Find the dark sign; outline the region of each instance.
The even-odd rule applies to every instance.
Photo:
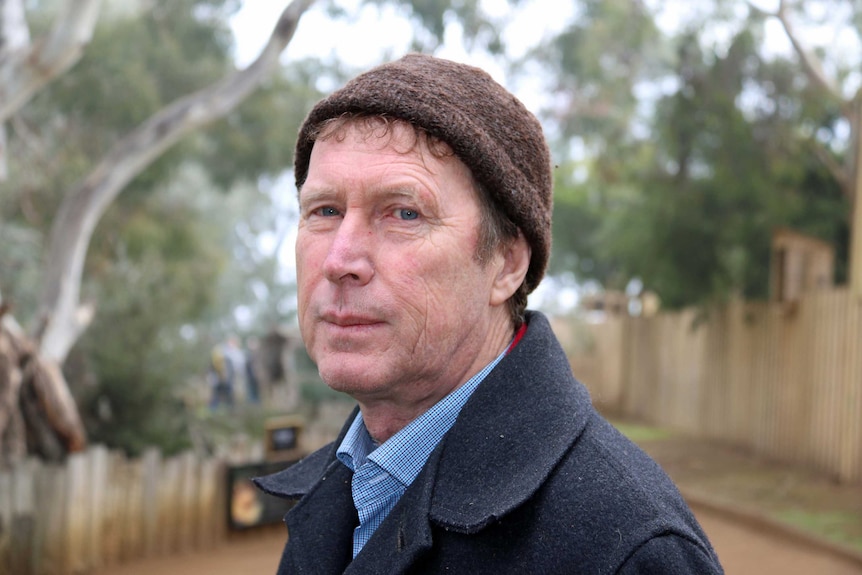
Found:
[[[301,436],[305,424],[300,416],[283,416],[268,419],[265,423],[265,460],[270,461],[287,461],[299,459],[302,455],[301,446]]]
[[[285,427],[272,430],[271,443],[273,451],[283,451],[296,449],[298,445],[298,439],[297,428],[293,427]]]

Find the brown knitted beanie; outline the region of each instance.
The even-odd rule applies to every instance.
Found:
[[[549,150],[538,120],[520,101],[481,69],[425,55],[411,54],[363,73],[317,104],[309,114],[300,130],[295,152],[295,179],[299,190],[306,179],[316,128],[324,121],[349,113],[385,116],[404,120],[445,141],[492,197],[496,205],[520,228],[531,248],[531,260],[525,282],[529,294],[543,278],[549,256],[551,239],[552,179]]]

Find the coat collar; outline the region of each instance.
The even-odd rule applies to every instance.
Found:
[[[528,314],[529,326],[523,339],[486,378],[466,404],[453,427],[438,447],[441,451],[436,473],[425,476],[435,482],[429,517],[441,526],[461,533],[474,533],[513,510],[535,493],[584,429],[592,409],[588,391],[574,379],[566,356],[555,337],[545,316],[536,312]]]
[[[352,541],[353,529],[358,523],[358,516],[353,504],[351,488],[352,472],[335,458],[336,449],[359,408],[356,408],[341,433],[338,441],[330,444],[284,470],[272,475],[252,479],[263,492],[280,497],[301,500],[284,516],[291,545],[291,557],[284,556],[278,573],[306,573],[303,566],[314,566],[314,573],[325,574],[343,573],[352,560]]]
[[[254,483],[262,490],[269,494],[288,499],[298,499],[309,493],[316,484],[324,478],[327,469],[336,465],[342,465],[336,458],[336,450],[342,441],[359,410],[358,405],[353,410],[341,430],[336,440],[313,453],[287,468],[274,474],[253,479]]]
[[[544,314],[527,312],[528,328],[524,337],[484,380],[461,411],[456,422],[435,450],[422,472],[393,512],[403,507],[417,512],[442,527],[462,533],[474,533],[516,508],[535,493],[584,429],[592,411],[588,391],[572,377],[569,363]],[[335,459],[335,452],[355,415],[355,410],[336,441],[282,472],[255,481],[266,492],[284,497],[299,497],[311,492],[342,464]],[[428,534],[422,529],[414,535],[418,546],[423,547]],[[406,532],[392,537],[404,537]]]

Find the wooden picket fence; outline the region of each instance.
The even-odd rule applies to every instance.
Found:
[[[94,447],[85,452],[70,456],[65,465],[47,465],[34,459],[27,460],[8,472],[0,472],[0,574],[29,575],[61,575],[85,573],[147,557],[160,556],[213,547],[227,536],[224,459],[201,459],[190,453],[166,459],[153,449],[134,461],[103,447]]]
[[[569,325],[568,350],[575,375],[589,387],[595,404],[650,423],[743,446],[765,456],[817,469],[847,483],[862,482],[862,303],[843,288],[810,294],[796,304],[735,302],[707,312],[692,310],[659,314],[650,318],[612,317],[599,324],[581,326],[581,332],[572,332]]]

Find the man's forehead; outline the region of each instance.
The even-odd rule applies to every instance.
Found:
[[[421,153],[428,151],[435,157],[439,158],[455,156],[451,147],[444,141],[429,134],[421,128],[399,118],[369,115],[353,116],[346,115],[328,120],[321,125],[317,133],[316,141],[324,141],[334,139],[340,141],[352,136],[362,141],[379,143],[382,148],[392,145],[396,149],[405,154],[417,151]]]
[[[317,138],[309,159],[308,176],[299,191],[300,203],[342,198],[347,189],[374,188],[376,198],[399,195],[432,204],[436,202],[429,190],[445,188],[451,192],[461,190],[474,196],[478,193],[475,180],[468,167],[447,147],[441,151],[430,146],[425,134],[404,121],[387,119],[368,123],[362,118],[333,125],[325,135]],[[353,165],[353,169],[345,171],[339,167],[345,159],[345,152],[348,158],[357,154],[368,154],[367,160]]]

